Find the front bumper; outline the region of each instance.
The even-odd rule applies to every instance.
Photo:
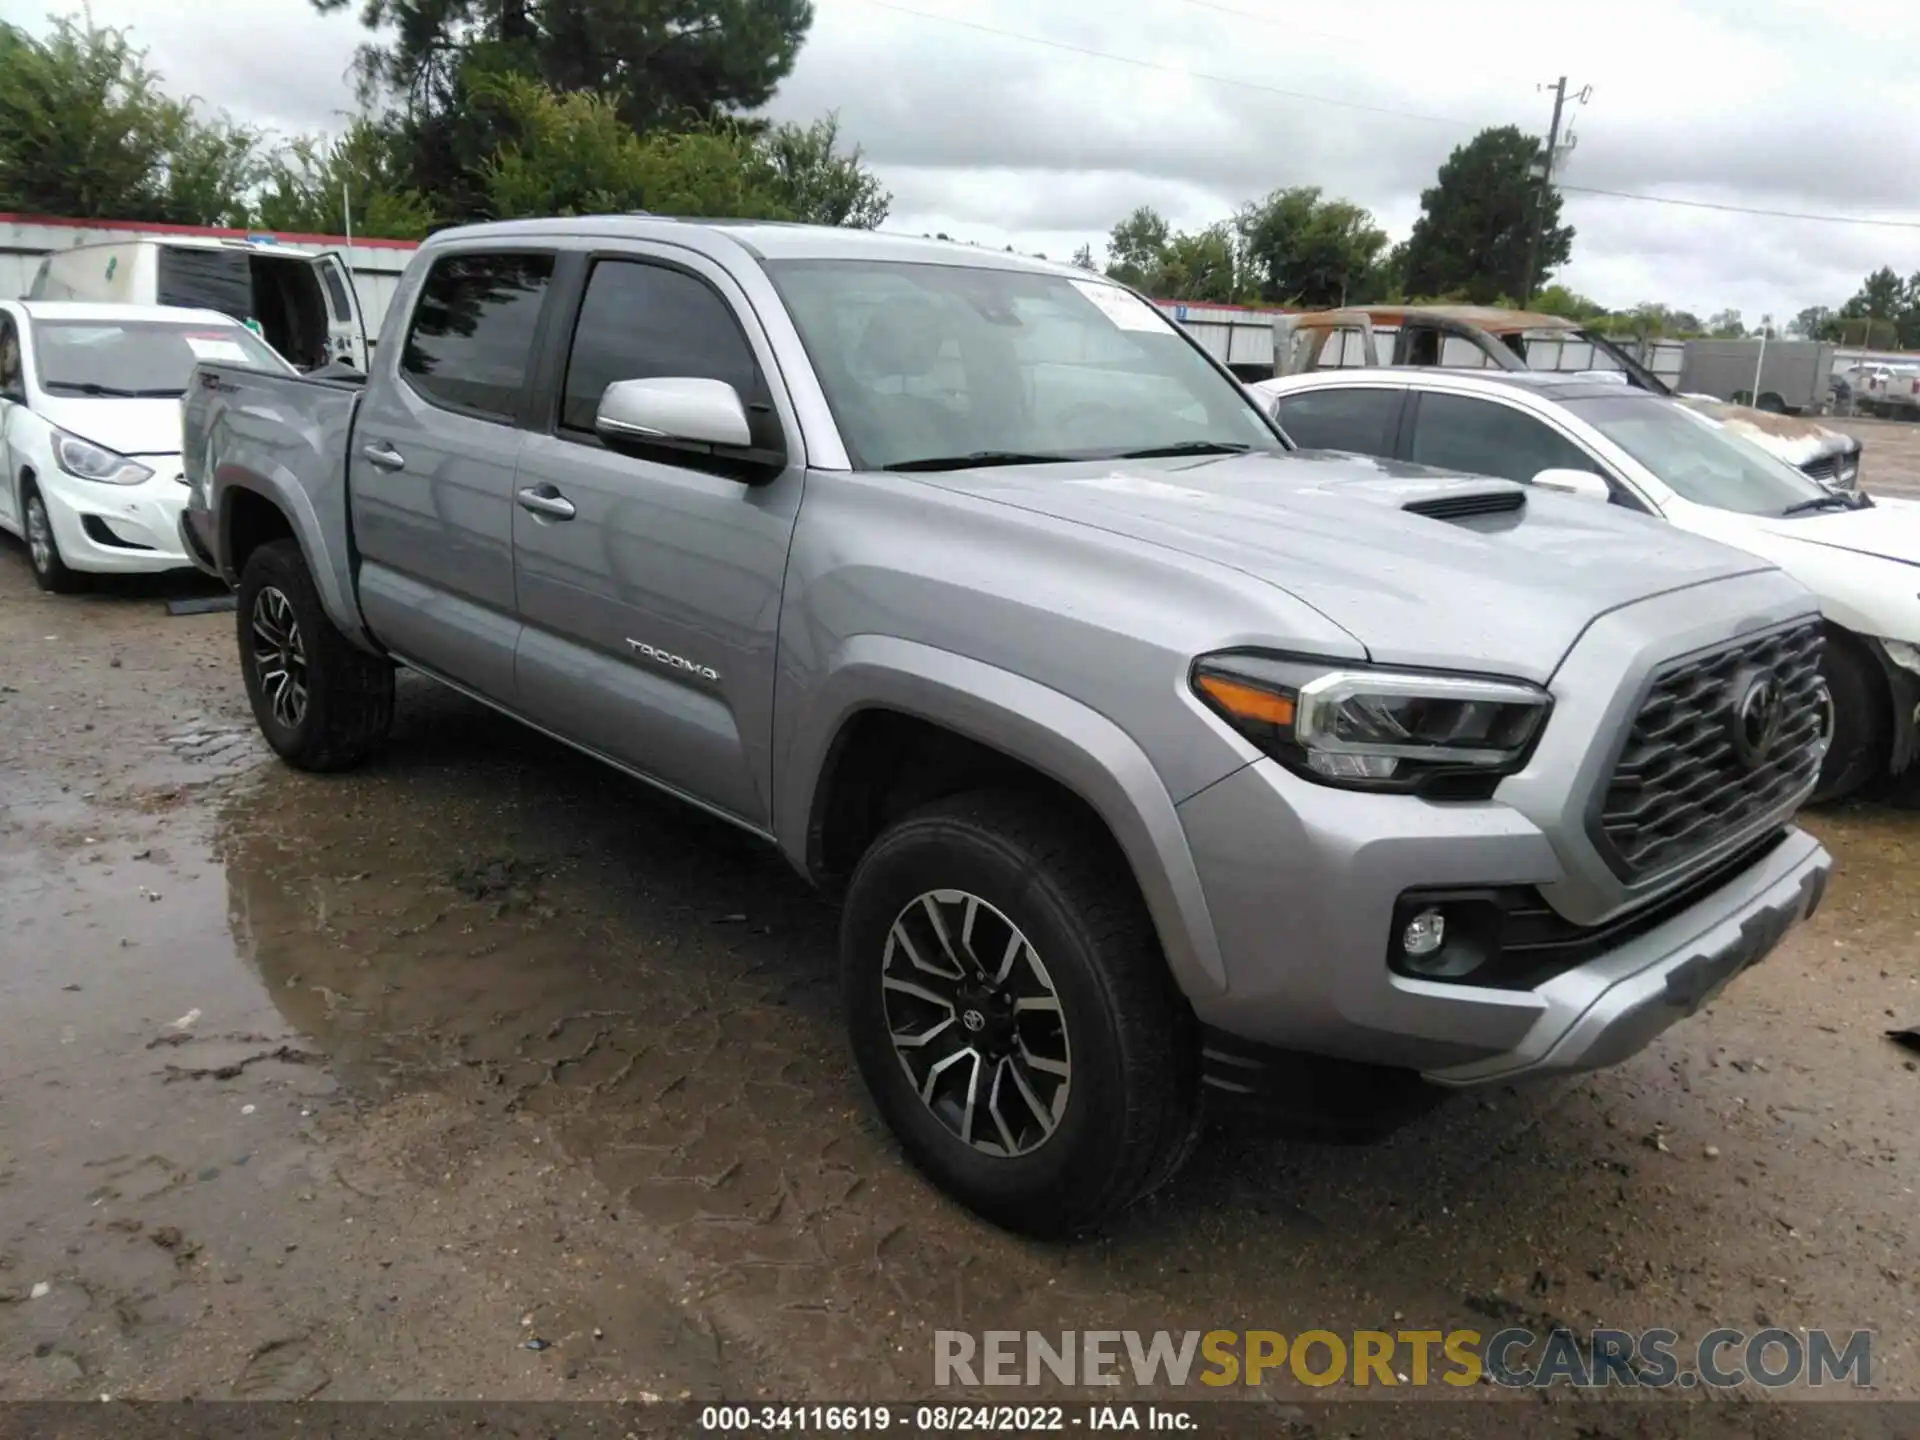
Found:
[[[182,546],[179,524],[190,491],[181,480],[177,456],[154,460],[142,457],[157,473],[139,485],[119,486],[84,480],[51,468],[37,478],[63,561],[74,570],[91,573],[151,573],[183,568],[193,563]]]
[[[1561,867],[1545,834],[1504,804],[1439,805],[1408,797],[1358,795],[1311,785],[1264,760],[1204,791],[1180,807],[1230,973],[1226,993],[1192,1001],[1202,1023],[1253,1045],[1413,1070],[1442,1085],[1465,1085],[1605,1067],[1632,1055],[1770,952],[1793,925],[1812,914],[1824,896],[1832,861],[1817,840],[1794,828],[1753,864],[1618,944],[1530,988],[1504,988],[1400,976],[1386,963],[1396,904],[1408,890],[1551,884]],[[1276,814],[1291,815],[1298,832],[1250,850],[1248,835],[1271,835]]]

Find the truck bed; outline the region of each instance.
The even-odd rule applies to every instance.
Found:
[[[194,490],[188,513],[196,534],[228,583],[238,583],[231,557],[234,513],[248,491],[274,503],[289,518],[306,553],[324,605],[341,631],[361,644],[369,644],[352,585],[347,470],[353,425],[365,380],[361,375],[281,375],[232,364],[204,363],[196,367],[183,402],[183,469]]]

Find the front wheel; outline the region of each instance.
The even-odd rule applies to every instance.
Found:
[[[272,749],[295,768],[320,772],[346,769],[360,762],[385,739],[393,715],[394,681],[392,664],[348,642],[327,616],[297,542],[284,539],[260,546],[247,559],[237,592],[237,631],[244,682],[257,723]]]
[[[67,565],[63,559],[45,502],[36,485],[29,478],[22,485],[24,531],[36,584],[44,591],[57,594],[71,594],[85,588],[85,577]]]
[[[1199,1116],[1198,1049],[1193,1018],[1172,981],[1132,875],[1096,825],[1019,794],[981,794],[937,802],[892,825],[862,858],[849,887],[841,934],[843,995],[855,1058],[876,1104],[916,1166],[972,1209],[1009,1229],[1045,1236],[1069,1234],[1098,1224],[1171,1178],[1193,1148]]]
[[[1886,772],[1891,738],[1891,707],[1884,678],[1862,646],[1848,635],[1830,629],[1821,666],[1828,702],[1827,726],[1828,740],[1819,779],[1812,797],[1814,803],[1833,803],[1852,797]]]

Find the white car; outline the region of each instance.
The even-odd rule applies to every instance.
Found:
[[[178,527],[188,492],[181,465],[181,398],[198,361],[216,360],[294,374],[273,349],[238,322],[218,312],[153,306],[0,301],[0,528],[23,537],[40,587],[57,593],[79,589],[88,574],[157,572],[191,565]]]
[[[1736,427],[1668,397],[1575,376],[1536,372],[1470,372],[1398,367],[1315,372],[1254,383],[1288,436],[1303,448],[1350,451],[1541,485],[1632,508],[1763,557],[1795,577],[1816,595],[1830,627],[1823,666],[1832,707],[1829,743],[1816,799],[1837,800],[1914,764],[1920,706],[1920,506],[1908,501],[1835,492],[1745,438]]]

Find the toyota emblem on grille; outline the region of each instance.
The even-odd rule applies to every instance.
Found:
[[[1756,769],[1766,761],[1779,737],[1784,717],[1783,701],[1779,688],[1770,673],[1751,668],[1736,678],[1733,689],[1734,701],[1730,720],[1731,740],[1736,756],[1747,769]]]

